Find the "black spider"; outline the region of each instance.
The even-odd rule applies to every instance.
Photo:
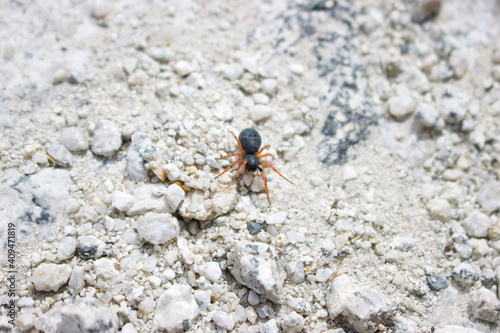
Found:
[[[274,166],[269,163],[260,161],[261,158],[269,156],[274,157],[272,154],[265,154],[261,155],[262,151],[270,147],[270,145],[264,146],[259,151],[262,141],[261,136],[255,129],[247,128],[241,132],[238,139],[233,132],[230,132],[236,140],[241,151],[241,153],[236,153],[227,155],[221,158],[227,158],[233,156],[238,156],[241,160],[237,160],[229,167],[216,177],[217,178],[232,168],[237,164],[241,164],[237,172],[233,177],[234,178],[243,171],[243,175],[245,175],[247,171],[252,171],[259,170],[261,173],[264,180],[265,188],[269,203],[271,205],[267,184],[267,177],[262,167],[263,166],[272,168],[276,173],[289,182],[293,184],[293,183],[276,170]]]

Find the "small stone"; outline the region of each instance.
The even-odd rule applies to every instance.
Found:
[[[229,331],[233,330],[235,324],[231,314],[228,313],[224,311],[216,311],[213,316],[213,319],[216,325],[221,328]]]
[[[172,58],[174,54],[172,50],[168,47],[151,47],[145,50],[145,51],[147,55],[148,55],[155,60],[161,63],[166,63]]]
[[[464,262],[455,268],[452,273],[452,277],[455,283],[459,286],[463,288],[470,288],[479,278],[478,274],[475,271],[470,264]]]
[[[189,62],[183,60],[179,60],[174,66],[174,69],[176,73],[180,76],[186,76],[190,74],[193,70],[192,66],[189,63]]]
[[[293,63],[295,64],[290,64],[289,67],[290,72],[291,72],[296,75],[302,75],[304,71],[304,66],[303,66],[300,64],[299,64]]]
[[[132,206],[134,202],[134,197],[131,195],[125,192],[117,191],[112,194],[112,206],[121,211],[125,212],[129,210]]]
[[[301,332],[303,328],[305,323],[305,319],[300,315],[294,311],[290,313],[283,317],[281,324],[282,327],[284,332],[291,333],[297,333]]]
[[[214,116],[220,120],[223,121],[230,121],[234,119],[232,108],[227,104],[223,102],[219,102],[221,103],[216,103],[214,107],[215,107]]]
[[[154,319],[160,328],[165,330],[168,332],[186,332],[200,313],[200,310],[196,301],[192,294],[192,290],[189,286],[180,284],[174,284],[162,294],[157,303]]]
[[[47,152],[49,156],[56,160],[56,162],[60,163],[64,166],[68,166],[72,165],[72,159],[73,157],[71,153],[66,147],[62,145],[57,143],[52,143]]]
[[[68,282],[68,287],[73,291],[77,293],[79,293],[83,288],[85,283],[84,278],[85,271],[83,267],[79,266],[75,266],[77,267],[74,267],[70,278]]]
[[[143,182],[148,180],[149,178],[147,174],[147,171],[144,166],[144,161],[150,160],[152,158],[154,150],[153,145],[147,133],[137,132],[132,135],[131,139],[131,143],[127,153],[127,172],[130,179],[137,182]]]
[[[269,245],[257,242],[251,243],[245,241],[241,241],[234,246],[232,250],[228,253],[228,262],[232,274],[239,283],[244,285],[261,295],[276,303],[282,303],[284,272],[275,249]]]
[[[290,282],[294,284],[299,284],[305,281],[305,271],[304,266],[302,262],[288,262],[286,266],[286,270],[287,276]]]
[[[108,280],[116,278],[120,272],[114,267],[118,264],[117,263],[116,259],[101,258],[96,260],[93,263],[93,269],[97,277],[104,280]]]
[[[434,274],[428,274],[426,278],[426,282],[430,289],[434,291],[439,291],[439,290],[447,288],[449,285],[446,279]]]
[[[210,281],[216,283],[216,282],[220,282],[222,279],[222,271],[218,263],[216,262],[210,262],[202,264],[199,268],[199,274],[203,276]]]
[[[255,104],[260,104],[267,105],[269,102],[270,101],[268,96],[262,93],[255,93],[257,94],[253,94],[252,97],[254,101]]]
[[[415,3],[412,9],[411,16],[412,14],[412,21],[416,23],[422,23],[429,19],[438,15],[441,9],[442,5],[442,0],[419,0],[415,2]]]
[[[469,51],[467,50],[460,50],[456,49],[451,52],[449,60],[449,64],[454,73],[455,78],[459,79],[463,77],[467,71],[469,66]]]
[[[164,184],[144,184],[135,188],[133,194],[134,202],[131,208],[125,213],[130,216],[139,215],[143,215],[148,212],[165,213],[169,213],[173,212],[166,202],[163,195],[165,188]]]
[[[133,58],[128,58],[123,61],[123,69],[127,75],[130,75],[136,70],[138,63],[137,59]]]
[[[165,197],[168,204],[174,211],[178,208],[179,204],[184,200],[186,196],[185,192],[179,185],[175,184],[171,184],[167,189],[165,192]]]
[[[471,299],[469,302],[471,314],[474,318],[482,320],[493,323],[497,323],[499,319],[500,311],[500,302],[492,291],[483,287],[473,294]]]
[[[65,68],[59,68],[55,70],[53,74],[52,79],[53,84],[58,84],[64,82],[67,78],[69,73],[68,72]]]
[[[62,261],[68,259],[72,257],[76,249],[77,243],[78,243],[76,239],[72,237],[65,237],[58,248],[57,255],[58,260]]]
[[[284,212],[280,212],[269,215],[266,219],[266,223],[270,225],[279,224],[283,224],[286,220],[288,213],[287,211],[282,211]]]
[[[61,321],[57,326],[57,332],[73,332],[77,333],[90,332],[99,332],[108,333],[117,332],[119,327],[118,324],[119,320],[117,314],[109,308],[93,298],[82,298],[77,300],[74,304],[63,306],[60,310]]]
[[[67,283],[71,275],[72,270],[69,265],[63,264],[41,263],[35,270],[33,274],[32,280],[36,290],[48,292],[53,291],[58,291],[61,286]]]
[[[262,333],[279,333],[280,331],[279,329],[275,318],[274,318],[264,323],[259,324],[259,332]]]
[[[102,241],[94,236],[78,236],[77,254],[84,259],[96,259],[108,254],[109,247]]]
[[[379,324],[386,325],[390,324],[394,320],[395,306],[387,300],[387,297],[371,287],[363,285],[353,278],[343,274],[336,278],[328,285],[326,299],[327,306],[330,318],[334,320],[338,317],[352,329],[361,333],[372,333],[376,331]]]
[[[349,166],[345,166],[343,169],[343,177],[344,181],[352,180],[357,178],[358,176],[357,172],[353,168]]]
[[[477,200],[481,206],[486,212],[491,213],[499,209],[500,207],[500,182],[492,181],[493,182],[488,182],[482,185],[479,190],[477,194]]]
[[[137,231],[140,237],[149,243],[157,245],[166,243],[179,235],[180,229],[178,220],[168,213],[162,214],[149,212],[144,215],[139,217],[137,221],[138,223]]]
[[[80,151],[87,150],[89,145],[87,136],[85,132],[81,129],[77,127],[68,127],[63,129],[59,138],[59,142],[71,151]]]
[[[175,164],[171,163],[170,164],[166,164],[164,167],[165,172],[166,171],[168,179],[171,181],[175,181],[179,180],[182,174],[179,169]]]
[[[497,65],[493,67],[492,72],[492,77],[498,82],[500,82],[500,65]]]
[[[264,121],[268,119],[272,116],[272,108],[266,105],[257,105],[250,109],[250,118],[254,123],[258,123]]]
[[[265,79],[261,81],[261,86],[260,88],[262,92],[267,94],[268,95],[272,95],[276,92],[278,85],[278,84],[277,80],[273,79]]]
[[[464,94],[460,93],[450,90],[443,90],[438,98],[437,108],[440,110],[440,113],[445,122],[451,124],[458,124],[462,122],[466,116],[468,111],[468,98]]]
[[[97,155],[104,156],[111,156],[119,150],[122,144],[122,140],[120,131],[115,123],[109,120],[104,119],[97,122],[93,135],[91,147],[92,152]]]
[[[416,109],[417,105],[413,98],[407,95],[391,97],[388,102],[389,105],[388,110],[390,115],[395,118],[399,120],[405,118],[413,113]]]
[[[226,66],[223,71],[224,77],[225,78],[231,81],[239,79],[243,74],[244,73],[244,69],[242,65],[238,63],[233,63]]]
[[[483,238],[488,236],[488,230],[493,227],[493,223],[487,215],[478,211],[473,211],[463,222],[462,224],[467,233],[468,236],[473,237]]]
[[[440,220],[445,221],[449,220],[450,217],[452,212],[450,203],[447,200],[438,198],[433,198],[427,203],[426,207],[430,214],[431,218]]]
[[[333,270],[328,268],[323,268],[325,269],[318,269],[318,270],[315,277],[316,278],[316,282],[324,282],[328,281],[328,280],[333,273]]]
[[[415,111],[415,120],[420,124],[425,127],[430,128],[434,128],[438,127],[440,116],[439,111],[430,104],[426,103],[419,103]]]
[[[123,326],[121,329],[121,333],[137,333],[137,331],[133,324],[129,323],[128,323],[124,325]]]
[[[456,233],[452,235],[453,244],[455,251],[459,254],[461,258],[467,259],[471,257],[473,250],[472,246],[469,241],[469,240],[466,236],[466,235],[460,233]]]
[[[112,8],[112,2],[103,0],[99,0],[97,1],[93,1],[90,10],[90,12],[93,18],[98,19],[103,19],[111,12]]]
[[[148,80],[148,76],[143,70],[139,69],[130,74],[127,80],[127,84],[128,83],[130,87],[141,86]]]
[[[253,235],[258,234],[263,228],[262,224],[255,222],[247,222],[247,228],[250,234]]]

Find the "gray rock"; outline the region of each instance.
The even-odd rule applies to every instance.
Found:
[[[492,181],[493,182],[488,182],[482,185],[477,194],[477,200],[481,206],[486,212],[490,213],[499,209],[500,207],[500,182]]]
[[[72,165],[72,160],[73,156],[69,150],[64,146],[60,144],[56,143],[52,143],[47,152],[52,158],[56,160],[56,162],[60,163],[64,166],[68,166]]]
[[[330,318],[334,320],[338,317],[352,329],[361,333],[372,333],[377,330],[379,324],[389,324],[393,319],[395,312],[395,307],[392,303],[388,301],[387,297],[374,289],[366,285],[362,285],[355,279],[345,274],[339,276],[328,285],[326,297],[327,306]]]
[[[482,287],[476,292],[472,296],[469,302],[470,310],[471,314],[474,318],[482,320],[493,323],[498,323],[500,312],[500,302],[492,291]]]
[[[36,290],[48,292],[53,291],[57,291],[63,285],[67,283],[71,275],[72,270],[70,266],[65,264],[60,265],[51,263],[42,263],[35,269],[32,277],[32,281],[34,285]]]
[[[459,255],[461,258],[466,259],[470,258],[473,252],[473,248],[469,241],[469,240],[465,234],[458,233],[454,233],[452,236],[453,244],[455,250]]]
[[[63,129],[61,133],[59,138],[59,142],[71,151],[80,151],[87,150],[89,145],[88,139],[85,131],[77,127],[68,127]]]
[[[108,333],[117,332],[119,327],[118,325],[119,321],[116,313],[93,298],[83,298],[78,300],[74,304],[63,307],[60,311],[61,315],[61,321],[57,326],[57,332],[73,332],[77,333],[96,332],[101,332]]]
[[[452,273],[452,277],[455,283],[459,286],[463,288],[470,288],[479,278],[478,274],[475,271],[470,264],[464,262],[459,265],[454,269]]]
[[[110,245],[106,245],[105,243],[94,236],[79,236],[78,239],[78,244],[76,250],[78,255],[84,259],[96,259],[102,257],[111,253],[112,251]]]
[[[137,221],[138,223],[137,231],[140,237],[150,244],[162,244],[171,240],[179,235],[180,229],[178,220],[168,213],[161,214],[149,212],[144,215],[139,217]]]
[[[232,274],[239,283],[244,285],[261,295],[276,303],[282,303],[283,289],[284,271],[279,260],[276,250],[272,246],[262,243],[255,242],[251,243],[245,241],[241,241],[234,246],[232,250],[228,253],[228,260],[229,268]]]
[[[119,150],[122,144],[122,139],[121,134],[117,125],[113,121],[102,119],[97,122],[94,131],[91,145],[91,149],[94,154],[102,156],[111,156]]]
[[[468,110],[468,98],[464,94],[454,91],[450,89],[443,89],[437,97],[438,102],[437,105],[441,115],[445,122],[451,124],[458,124],[462,122],[467,114]]]
[[[131,144],[128,150],[127,155],[127,172],[130,179],[137,182],[143,182],[148,180],[147,171],[144,166],[144,160],[150,158],[154,151],[153,145],[149,137],[146,133],[137,132],[132,135],[131,140]]]
[[[254,235],[260,232],[263,228],[262,224],[255,222],[247,222],[247,228],[250,234],[253,235]]]
[[[468,236],[473,237],[483,238],[488,236],[488,230],[493,227],[493,223],[489,217],[485,214],[478,211],[473,211],[462,223],[463,226]]]
[[[412,21],[416,23],[422,23],[427,20],[439,14],[442,4],[442,0],[419,0],[414,3],[411,11]]]
[[[449,285],[446,279],[434,274],[428,274],[426,278],[426,282],[429,288],[434,291],[439,291],[439,290],[447,288]]]
[[[174,333],[187,331],[200,313],[200,310],[193,295],[190,287],[186,285],[174,284],[162,294],[157,303],[154,319],[160,328],[165,330],[168,332],[174,332]]]

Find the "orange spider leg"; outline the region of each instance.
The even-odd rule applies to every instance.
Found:
[[[242,161],[243,159],[243,158],[241,154],[239,153],[235,153],[231,154],[224,156],[218,159],[222,159],[234,156],[238,156]]]
[[[276,170],[274,166],[269,163],[265,162],[262,162],[261,165],[264,166],[272,168],[276,173],[286,180],[292,184],[294,184],[289,180]]]
[[[222,172],[222,173],[215,177],[215,179],[216,179],[231,169],[237,164],[242,164],[242,161],[238,160],[236,160],[236,161],[232,163],[233,164]]]
[[[247,162],[246,158],[242,163],[241,162],[240,160],[240,162],[242,165],[241,166],[238,170],[236,174],[233,177],[234,180],[238,174],[242,172],[242,171],[245,167],[247,163]]]
[[[258,159],[260,159],[264,157],[270,156],[274,158],[274,155],[270,154],[266,154],[258,156]]]
[[[262,151],[268,148],[270,148],[270,145],[267,145],[263,147],[256,153],[255,154],[255,155],[259,155]]]
[[[266,193],[270,206],[271,204],[270,197],[269,195],[267,183],[267,177],[263,169],[261,167],[260,171],[262,175],[264,182]]]
[[[243,149],[240,141],[232,131],[229,132],[233,135],[233,136],[237,142],[240,149],[243,154],[246,154],[245,150]]]

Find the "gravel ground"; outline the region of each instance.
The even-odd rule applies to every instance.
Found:
[[[0,330],[19,332],[330,332],[499,332],[500,220],[500,2],[491,0],[265,1],[72,1],[12,1],[0,4],[0,232],[0,291]],[[219,158],[239,151],[231,132],[237,135],[245,128],[257,129],[268,148],[261,162],[272,163],[293,185],[265,166],[270,203],[260,173],[249,172],[233,180],[238,168],[215,178],[239,157]]]

